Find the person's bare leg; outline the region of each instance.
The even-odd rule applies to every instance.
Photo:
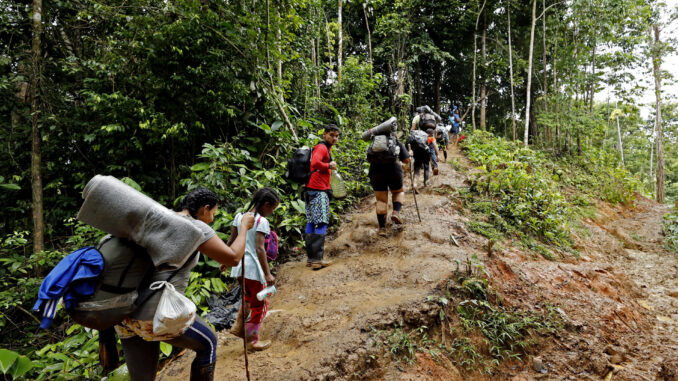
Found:
[[[376,212],[379,225],[379,228],[382,229],[385,227],[387,212],[388,214],[388,191],[375,191],[376,205]]]
[[[391,191],[393,206],[393,210],[391,218],[394,223],[399,225],[403,223],[402,216],[401,218],[400,213],[402,206],[402,202],[404,198],[404,192],[402,188],[398,190]]]

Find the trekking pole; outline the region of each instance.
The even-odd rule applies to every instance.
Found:
[[[413,196],[418,217],[420,223],[421,222],[422,222],[418,205],[416,195],[416,190],[414,184],[414,175],[413,168],[410,168],[411,182],[413,194]]]
[[[243,322],[242,329],[244,350],[244,354],[246,375],[246,380],[250,381],[250,377],[248,365],[247,342],[246,326],[245,305],[245,257],[246,253],[242,257],[241,277],[242,281],[241,288],[241,307],[243,315]]]

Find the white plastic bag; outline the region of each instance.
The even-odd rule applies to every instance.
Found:
[[[174,334],[179,335],[192,325],[196,317],[196,307],[193,302],[183,295],[175,290],[174,286],[171,283],[163,281],[152,282],[149,288],[155,290],[164,287],[162,294],[153,319],[153,333],[157,335],[170,335]]]

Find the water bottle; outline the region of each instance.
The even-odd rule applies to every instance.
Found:
[[[256,298],[260,301],[262,301],[267,298],[277,293],[276,287],[273,285],[268,287],[257,293]]]

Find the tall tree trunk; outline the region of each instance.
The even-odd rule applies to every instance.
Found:
[[[597,42],[595,36],[594,39],[592,52],[591,79],[589,86],[590,86],[589,105],[589,114],[593,114],[594,97],[595,91],[596,81],[595,77],[596,73],[596,52]]]
[[[368,56],[370,67],[370,78],[372,78],[373,74],[373,66],[372,53],[371,34],[366,8],[366,3],[363,3],[363,8],[366,26],[368,37],[368,52],[369,56]]]
[[[337,59],[338,65],[337,76],[338,82],[341,82],[342,74],[342,58],[343,50],[342,52],[343,44],[343,35],[342,28],[343,30],[342,11],[342,0],[338,0],[338,50]]]
[[[44,250],[44,223],[43,200],[43,191],[41,171],[41,134],[39,128],[40,111],[38,102],[41,71],[41,45],[42,23],[42,0],[33,0],[32,29],[31,82],[30,89],[32,133],[31,134],[32,145],[31,154],[31,175],[32,197],[33,208],[32,211],[34,234],[33,251],[38,252]]]
[[[473,65],[472,88],[472,105],[471,109],[472,129],[475,130],[476,128],[475,118],[476,98],[476,78],[477,56],[477,36],[479,20],[485,6],[487,0],[484,0],[482,5],[478,13],[475,25],[474,36],[474,54]]]
[[[524,140],[524,146],[527,147],[528,145],[529,129],[530,118],[531,96],[532,67],[534,44],[534,40],[536,21],[536,0],[533,0],[531,34],[529,52],[528,64],[527,79],[526,104]]]
[[[651,27],[654,31],[654,43],[652,47],[652,53],[653,71],[655,87],[655,97],[656,101],[655,108],[655,125],[657,133],[656,142],[657,161],[656,170],[656,202],[663,203],[665,198],[664,185],[664,170],[663,147],[663,132],[661,108],[661,71],[660,67],[662,58],[662,50],[660,38],[660,33],[657,23]]]
[[[624,155],[623,150],[623,146],[621,130],[620,123],[619,119],[621,115],[616,115],[616,120],[618,136],[618,150],[619,148],[621,162],[623,167],[625,167]],[[615,106],[616,110],[617,108],[617,103]]]
[[[278,85],[282,87],[282,36],[280,27],[281,19],[280,7],[283,5],[279,1],[276,10],[276,22],[278,26],[276,34],[276,42],[278,54],[277,61],[277,71]]]
[[[511,30],[510,2],[510,0],[508,0],[507,5],[508,34],[509,58],[510,79],[511,93],[511,101],[512,109],[511,116],[512,122],[513,140],[517,140],[517,130],[515,112],[514,82],[513,69],[512,53]]]
[[[440,92],[441,86],[442,66],[440,62],[435,64],[434,76],[435,74],[434,85],[435,89],[434,92],[435,100],[434,109],[436,113],[440,114],[440,105],[441,97]]]
[[[654,151],[654,147],[656,143],[655,141],[656,123],[653,127],[652,136],[651,134],[650,141],[651,153],[649,165],[649,174],[648,178],[652,183],[653,177]],[[653,195],[656,194],[656,182],[653,182]]]
[[[480,88],[480,96],[481,100],[480,111],[480,129],[486,130],[486,110],[487,100],[486,93],[487,95],[486,82],[486,41],[487,27],[486,16],[484,16],[482,35],[481,42],[481,54],[483,62],[482,63],[483,70]]]

